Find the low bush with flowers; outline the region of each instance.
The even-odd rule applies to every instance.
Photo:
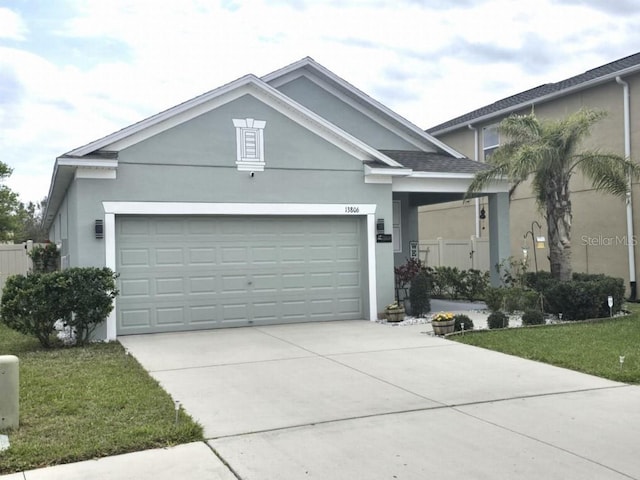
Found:
[[[454,319],[454,314],[450,312],[440,312],[436,314],[432,317],[432,322],[444,322],[449,321]]]

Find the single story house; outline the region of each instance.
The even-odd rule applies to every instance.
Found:
[[[295,322],[353,319],[374,319],[394,297],[394,266],[417,252],[418,206],[461,198],[473,176],[484,165],[466,158],[345,81],[309,57],[260,78],[250,74],[56,158],[45,217],[51,241],[60,245],[63,266],[108,266],[119,274],[116,307],[96,337],[112,340],[121,335]],[[487,191],[492,221],[492,259],[496,262],[509,256],[508,185],[497,183]]]

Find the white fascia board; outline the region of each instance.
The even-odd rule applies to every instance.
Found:
[[[118,167],[118,159],[101,159],[79,158],[80,159],[73,158],[69,158],[61,157],[56,159],[57,166],[61,166],[82,167],[91,168],[114,169]]]
[[[395,176],[405,176],[413,174],[413,170],[406,168],[388,169],[390,168],[378,168],[372,167],[368,165],[365,165],[365,176],[372,175]]]
[[[452,193],[466,193],[472,180],[471,178],[457,177],[397,177],[392,180],[392,192],[399,192]],[[509,183],[497,181],[493,183],[478,193],[479,195],[493,193],[501,193],[509,191]]]
[[[299,204],[277,203],[210,203],[188,202],[116,202],[104,201],[103,206],[105,214],[158,215],[284,215],[288,216],[343,215],[353,216],[374,214],[376,210],[376,204]]]
[[[381,117],[390,118],[411,132],[428,145],[435,146],[458,158],[465,158],[465,156],[423,130],[373,98],[361,91],[309,57],[308,57],[275,72],[261,77],[264,81],[276,87],[288,82],[302,75],[333,94],[340,97],[344,101],[365,115],[398,134],[398,130],[393,128],[389,123],[381,121]],[[330,87],[326,79],[337,84],[344,90],[375,111],[379,115],[372,115],[370,111],[359,106],[357,102],[349,101],[334,88]],[[305,74],[304,67],[309,67],[313,70],[316,77]],[[424,143],[418,144],[405,135],[401,137],[417,146],[424,147]]]
[[[564,96],[614,80],[617,76],[623,76],[635,73],[640,70],[640,66],[634,66],[626,69],[605,75],[567,88],[538,97],[498,111],[480,116],[437,131],[434,131],[432,135],[441,135],[463,128],[467,128],[467,125],[474,124],[478,124],[498,117],[502,117],[522,109],[544,103],[559,97]]]

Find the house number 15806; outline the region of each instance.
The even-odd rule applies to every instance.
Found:
[[[359,207],[353,206],[345,206],[345,213],[351,214],[355,214],[359,213]]]

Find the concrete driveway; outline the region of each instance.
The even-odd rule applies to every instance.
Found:
[[[210,450],[203,455],[219,456],[230,474],[207,477],[250,480],[349,479],[571,479],[640,479],[638,436],[640,429],[640,388],[481,349],[430,336],[427,325],[397,327],[363,321],[355,321],[240,328],[198,332],[122,337],[120,341],[185,409],[203,425]]]

